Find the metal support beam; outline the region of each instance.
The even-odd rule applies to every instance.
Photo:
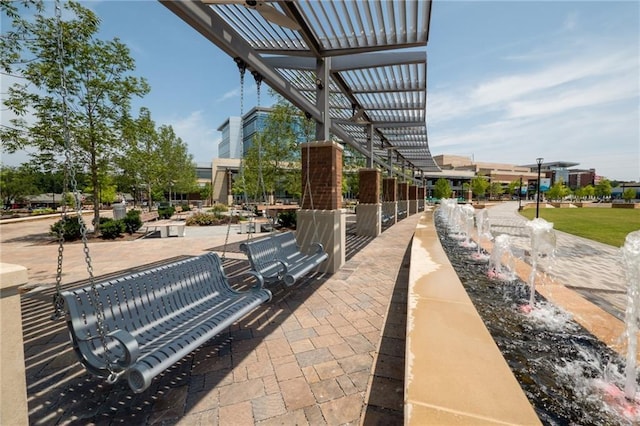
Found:
[[[366,129],[367,137],[367,146],[369,153],[369,158],[367,158],[367,168],[373,168],[374,166],[373,158],[374,158],[373,132],[374,131],[373,126],[374,125],[369,124]]]
[[[316,78],[316,106],[321,114],[321,119],[316,121],[316,140],[321,141],[325,141],[330,140],[330,129],[331,123],[330,114],[329,93],[329,89],[331,81],[331,76],[330,72],[331,68],[331,58],[317,59]]]

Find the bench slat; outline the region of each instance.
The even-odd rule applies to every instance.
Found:
[[[239,292],[230,287],[219,257],[212,252],[204,255],[176,262],[119,278],[95,284],[104,317],[109,358],[115,357],[121,364],[125,359],[132,358],[129,365],[110,366],[127,376],[130,388],[138,393],[144,391],[150,384],[153,378],[203,344],[271,298],[271,292],[263,287],[262,277],[255,275],[259,283],[249,291]],[[62,292],[67,309],[67,321],[75,351],[85,368],[93,374],[103,377],[110,373],[103,345],[99,338],[93,292],[89,287]]]

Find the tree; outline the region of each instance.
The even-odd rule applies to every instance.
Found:
[[[470,184],[472,192],[476,197],[478,200],[485,195],[486,191],[489,187],[489,183],[485,177],[481,175],[473,177]]]
[[[596,184],[595,189],[595,196],[596,196],[600,198],[605,198],[610,196],[612,191],[612,187],[610,181],[606,179],[602,179]]]
[[[177,137],[172,127],[168,125],[162,125],[157,129],[158,141],[158,155],[160,159],[159,168],[159,185],[167,192],[172,192],[179,191],[186,192],[190,190],[195,186],[197,181],[196,170],[192,155],[188,153],[187,145],[183,142],[181,138]]]
[[[2,167],[0,170],[0,197],[4,206],[9,206],[14,202],[19,202],[25,200],[27,196],[37,193],[38,191],[35,185],[33,172],[25,164],[20,167]]]
[[[239,194],[243,193],[253,199],[262,199],[269,195],[273,196],[277,191],[285,191],[295,195],[301,193],[300,165],[300,157],[298,141],[307,139],[306,135],[311,134],[312,124],[305,120],[300,111],[280,97],[272,111],[266,119],[264,130],[255,135],[250,148],[245,153],[239,177],[234,184],[234,193]]]
[[[201,199],[206,201],[211,204],[211,199],[213,192],[212,186],[210,182],[206,182],[200,189],[199,191]]]
[[[128,186],[135,190],[145,189],[148,197],[149,210],[153,204],[153,191],[160,180],[162,165],[162,160],[158,146],[158,136],[155,123],[152,119],[150,111],[144,107],[139,110],[139,115],[136,120],[126,116],[123,122],[123,138],[125,142],[125,149],[117,161],[120,167],[122,176],[126,176],[125,180],[120,184]]]
[[[546,197],[552,200],[556,200],[560,201],[570,194],[570,189],[566,187],[561,179],[557,179],[551,187],[546,193]]]
[[[491,198],[500,198],[500,197],[504,192],[504,190],[500,182],[492,182],[489,187],[490,197]]]
[[[520,187],[520,182],[519,180],[515,180],[510,182],[507,188],[508,194],[518,196],[520,195],[519,191],[521,190]]]
[[[623,192],[622,194],[622,198],[627,202],[631,202],[631,200],[635,198],[636,194],[636,190],[632,188],[626,188]]]
[[[106,41],[100,40],[95,37],[99,30],[99,20],[93,12],[70,0],[65,6],[72,16],[70,20],[58,23],[56,18],[39,15],[32,21],[22,20],[20,30],[26,37],[22,45],[14,45],[12,52],[19,52],[20,58],[12,69],[22,77],[26,83],[16,83],[10,89],[3,104],[18,117],[10,120],[12,127],[2,129],[1,134],[4,149],[14,152],[27,146],[35,147],[42,153],[49,153],[59,160],[59,152],[68,153],[71,161],[78,169],[88,171],[94,199],[98,200],[99,174],[107,172],[112,157],[122,145],[121,129],[122,119],[128,113],[131,97],[144,95],[150,90],[145,80],[128,75],[136,67],[127,47],[117,39]],[[99,233],[99,204],[94,202],[94,222]],[[63,53],[58,50],[58,30],[62,32]],[[33,121],[24,119],[29,111],[33,113]],[[68,145],[65,145],[65,127],[68,131]],[[64,87],[60,69],[64,69]],[[63,93],[67,97],[63,104]]]
[[[434,196],[437,198],[450,198],[452,195],[452,189],[448,180],[443,178],[439,178],[436,182],[434,186]]]

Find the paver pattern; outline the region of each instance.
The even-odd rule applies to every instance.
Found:
[[[50,322],[52,286],[54,281],[57,249],[55,244],[41,244],[51,222],[46,220],[1,226],[2,262],[21,264],[29,269],[30,284],[36,288],[22,296],[23,323],[30,423],[35,424],[247,424],[317,424],[402,423],[404,363],[404,343],[408,265],[407,252],[419,215],[414,215],[398,223],[365,246],[362,240],[356,240],[360,250],[334,275],[313,274],[291,288],[275,287],[273,300],[188,356],[161,375],[146,392],[136,395],[121,381],[112,386],[86,373],[76,361],[70,346],[63,321]],[[89,243],[95,276],[115,275],[172,258],[195,255],[224,244],[226,229],[188,227],[186,238],[147,239],[132,241]],[[65,286],[87,278],[86,267],[81,244],[69,244],[65,249]],[[231,275],[248,268],[248,264],[241,255],[229,250],[224,269]],[[231,231],[229,241],[234,244],[247,237]]]

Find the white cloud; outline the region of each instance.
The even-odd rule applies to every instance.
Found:
[[[640,129],[638,123],[640,116],[640,64],[638,58],[637,44],[610,39],[589,43],[589,38],[583,35],[579,42],[551,44],[543,52],[537,47],[508,58],[508,66],[501,74],[483,78],[481,72],[466,81],[449,83],[449,87],[436,87],[430,90],[427,122],[430,132],[430,147],[433,154],[445,153],[474,156],[478,161],[491,161],[522,164],[532,163],[539,156],[554,160],[575,161],[585,168],[596,168],[598,173],[614,179],[638,179],[640,175]]]
[[[204,116],[201,110],[191,112],[185,116],[173,116],[168,118],[164,118],[158,121],[172,126],[177,136],[181,138],[188,146],[189,153],[193,155],[194,161],[200,163],[205,162],[209,162],[218,155],[217,146],[219,136],[215,127],[210,124]]]

